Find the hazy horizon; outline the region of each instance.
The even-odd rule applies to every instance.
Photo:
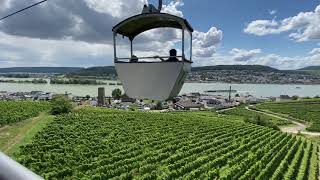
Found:
[[[90,67],[82,66],[24,66],[8,67],[0,67],[0,69],[18,68],[84,68],[101,67],[114,67],[114,65],[104,65],[106,66],[100,65],[102,66],[99,65],[95,66],[88,66]],[[298,70],[309,67],[314,67],[312,66],[307,66],[297,69],[283,69],[275,68],[270,66],[258,64],[249,64],[250,67],[250,65],[255,66],[255,65],[264,66],[280,70]],[[198,67],[215,66],[246,66],[244,65],[238,64],[230,65],[226,65],[222,64],[220,65],[214,65],[192,66],[194,68]],[[319,66],[315,66],[320,68],[320,64]]]

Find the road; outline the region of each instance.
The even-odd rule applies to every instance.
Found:
[[[285,118],[277,115],[262,111],[258,111],[253,109],[248,108],[250,107],[245,107],[247,110],[254,111],[254,112],[270,116],[280,119],[281,119],[292,122],[294,124],[286,126],[281,126],[279,127],[282,132],[284,132],[296,134],[300,132],[302,134],[312,136],[320,136],[320,133],[316,132],[312,132],[306,131],[307,125],[300,123],[296,121],[294,121],[290,119]]]

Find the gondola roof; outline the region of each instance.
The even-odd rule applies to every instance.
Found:
[[[153,29],[158,28],[163,28],[167,27],[181,29],[186,28],[188,31],[193,32],[193,29],[186,19],[180,18],[180,17],[169,14],[163,13],[144,13],[129,18],[123,21],[118,24],[113,28],[113,32],[127,37],[132,40],[138,35],[143,32]]]

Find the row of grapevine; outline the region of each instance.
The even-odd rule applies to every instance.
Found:
[[[272,140],[271,142],[264,146],[258,151],[257,156],[253,164],[250,164],[250,165],[245,173],[241,175],[239,179],[251,179],[259,175],[257,174],[260,172],[261,172],[268,162],[270,161],[274,154],[280,150],[282,146],[283,146],[293,137],[286,135],[284,135],[282,134]]]
[[[0,127],[9,124],[15,123],[33,117],[37,116],[40,112],[49,110],[50,106],[49,103],[43,102],[23,101],[0,101]]]
[[[245,171],[247,169],[254,163],[256,162],[256,160],[262,156],[261,150],[264,146],[264,145],[273,140],[276,138],[283,138],[283,136],[279,136],[279,133],[271,132],[263,136],[261,136],[261,141],[260,139],[256,139],[256,141],[260,141],[248,151],[239,155],[239,156],[230,161],[227,166],[223,167],[220,171],[220,178],[222,179],[230,177],[239,178]]]
[[[294,144],[286,155],[286,156],[280,163],[280,164],[275,171],[271,179],[274,180],[279,180],[283,179],[284,174],[286,170],[290,164],[292,159],[301,143],[301,142],[300,138],[299,140],[294,143],[296,144]]]

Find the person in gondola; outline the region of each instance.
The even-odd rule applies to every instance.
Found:
[[[133,54],[130,60],[130,62],[138,62],[138,57],[134,55]]]
[[[169,52],[170,56],[167,61],[168,62],[177,62],[180,60],[175,56],[177,56],[177,52],[176,49],[171,49]]]
[[[179,62],[179,59],[175,56],[177,56],[177,52],[176,49],[172,49],[169,51],[170,57],[166,60],[158,56],[155,56],[155,58],[158,58],[162,60],[160,61],[171,62]]]

